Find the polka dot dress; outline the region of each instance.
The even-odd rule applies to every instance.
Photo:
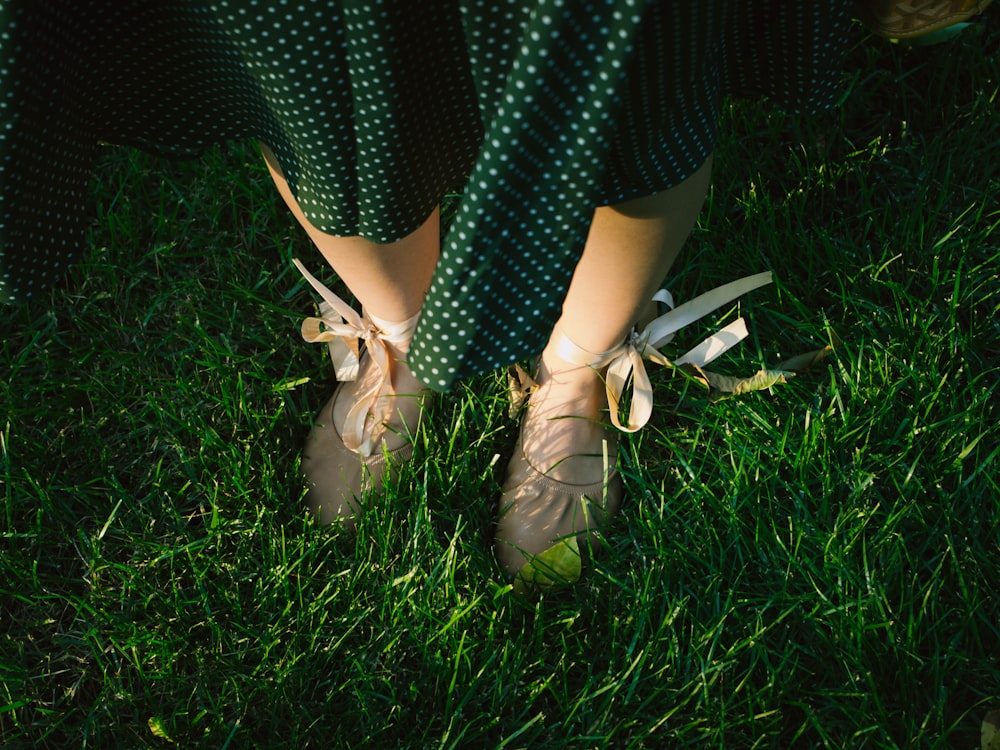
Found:
[[[463,194],[409,354],[416,373],[436,388],[540,351],[556,318],[595,206],[655,193],[681,182],[703,163],[713,148],[721,102],[726,95],[767,95],[797,113],[828,107],[834,95],[849,22],[849,0],[783,4],[765,0],[389,0],[362,3],[315,0],[14,0],[0,4],[0,302],[24,302],[58,280],[80,253],[89,209],[86,190],[99,141],[131,145],[165,156],[189,157],[228,139],[256,138],[270,145],[309,220],[323,231],[389,242],[414,231],[449,190]]]

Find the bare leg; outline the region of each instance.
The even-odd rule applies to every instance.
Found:
[[[348,449],[342,439],[350,410],[361,401],[361,395],[378,389],[382,374],[372,357],[363,358],[357,380],[342,384],[318,415],[313,430],[303,452],[303,470],[310,488],[308,502],[324,523],[340,519],[351,526],[365,486],[379,487],[388,465],[375,463],[369,472],[366,461],[380,458],[384,452],[404,451],[417,424],[427,390],[405,363],[410,341],[386,344],[389,354],[388,370],[390,393],[368,407],[368,426],[380,418],[387,427],[368,458]],[[400,323],[414,317],[421,309],[439,257],[439,212],[437,207],[421,227],[395,243],[377,244],[359,237],[337,237],[320,231],[307,220],[289,187],[271,150],[261,145],[265,160],[282,197],[332,268],[361,303],[368,314],[388,323]]]
[[[576,344],[592,352],[603,352],[621,344],[665,276],[694,225],[710,184],[711,159],[694,174],[676,187],[652,196],[596,209],[585,248],[574,274],[557,327]],[[552,338],[543,352],[537,378],[541,388],[531,397],[529,412],[522,426],[525,454],[534,467],[559,481],[581,484],[599,481],[603,472],[602,443],[606,436],[601,417],[606,404],[602,374],[590,368],[572,366],[559,358]]]
[[[271,150],[262,144],[261,149],[279,191],[288,206],[327,261],[355,296],[371,314],[386,321],[403,321],[415,315],[421,308],[438,260],[440,246],[439,211],[435,209],[425,223],[411,234],[396,242],[388,244],[377,244],[360,237],[338,237],[321,232],[307,220],[292,193]]]
[[[554,583],[575,581],[581,572],[583,546],[621,502],[621,479],[606,473],[602,446],[608,442],[608,457],[613,467],[617,460],[617,446],[602,417],[605,407],[604,372],[564,360],[558,354],[564,336],[585,352],[578,354],[582,360],[601,361],[599,355],[620,346],[671,265],[696,220],[709,184],[710,164],[706,164],[678,187],[645,198],[595,210],[586,245],[565,298],[562,314],[542,355],[536,379],[540,387],[532,394],[521,427],[521,451],[511,459],[499,505],[494,548],[501,566],[514,578],[515,589],[530,590]]]

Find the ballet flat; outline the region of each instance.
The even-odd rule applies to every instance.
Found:
[[[609,437],[605,442],[604,478],[600,482],[578,486],[554,480],[533,467],[523,451],[523,426],[509,467],[499,503],[494,552],[517,593],[534,594],[551,587],[575,583],[581,577],[584,555],[593,551],[601,530],[620,507],[624,490],[617,468],[617,443]],[[678,330],[747,292],[772,282],[771,273],[765,272],[725,284],[675,308],[671,295],[663,289],[652,300],[669,308],[667,312],[651,320],[641,331],[633,330],[623,344],[603,352],[592,352],[574,343],[557,325],[550,340],[558,357],[573,367],[589,367],[603,374],[611,422],[619,430],[630,434],[644,427],[651,415],[653,400],[652,388],[643,361],[648,360],[670,367],[687,363],[701,368],[748,335],[742,317],[672,362],[657,348],[671,341]],[[510,379],[513,401],[530,405],[530,393],[536,385],[519,367]],[[623,422],[620,407],[626,384],[631,383],[632,393],[629,413]]]
[[[353,529],[364,498],[381,491],[386,482],[413,453],[412,436],[418,424],[402,425],[397,405],[399,397],[420,399],[417,414],[422,415],[423,400],[429,396],[427,390],[411,395],[397,394],[394,389],[392,374],[399,361],[389,347],[409,347],[420,314],[400,323],[380,320],[364,311],[360,315],[308,272],[296,258],[295,265],[322,298],[319,316],[307,318],[302,325],[302,338],[311,343],[326,343],[340,384],[320,411],[304,448],[301,467],[307,484],[307,503],[323,523],[339,522]],[[334,406],[343,389],[344,383],[358,378],[367,360],[368,383],[348,410],[343,428],[334,424]],[[387,432],[401,434],[407,441],[395,449],[386,449],[384,439]]]
[[[360,511],[362,498],[374,496],[381,492],[386,482],[394,481],[400,467],[412,457],[414,451],[413,442],[407,442],[393,450],[386,450],[380,441],[375,451],[364,457],[346,446],[334,423],[333,406],[342,388],[342,383],[316,417],[313,428],[303,450],[301,467],[308,487],[306,502],[323,524],[338,522],[346,528],[354,530],[357,515]]]
[[[623,494],[622,481],[616,467],[609,464],[617,459],[616,447],[606,463],[605,477],[596,483],[577,485],[558,481],[535,469],[525,455],[520,437],[514,455],[509,464],[501,498],[494,547],[497,558],[514,584],[514,590],[521,595],[552,587],[573,584],[580,578],[585,560],[599,544],[599,531],[620,507]]]

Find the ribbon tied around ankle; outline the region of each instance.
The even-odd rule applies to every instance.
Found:
[[[380,373],[375,382],[351,405],[341,436],[345,446],[365,457],[370,456],[374,445],[385,429],[385,424],[389,417],[393,400],[390,360],[387,344],[405,344],[411,340],[419,314],[401,323],[392,323],[375,319],[363,310],[361,315],[307,271],[299,259],[292,259],[295,266],[323,300],[319,306],[319,317],[308,317],[302,322],[301,331],[304,340],[310,343],[326,343],[338,382],[355,381],[359,375],[362,343]]]
[[[649,360],[665,366],[677,366],[690,363],[701,368],[747,337],[748,333],[744,319],[740,318],[706,339],[679,358],[671,361],[658,349],[672,340],[677,331],[748,292],[772,282],[772,273],[765,272],[724,284],[675,308],[670,293],[662,289],[653,297],[653,301],[664,303],[671,309],[648,324],[641,332],[633,331],[625,343],[607,352],[596,354],[582,349],[564,336],[559,351],[559,357],[576,364],[598,368],[608,366],[605,380],[611,419],[615,427],[625,432],[636,432],[647,423],[652,413],[653,395],[651,383],[643,360]],[[623,426],[619,415],[619,407],[630,374],[632,378],[632,393],[628,422]]]

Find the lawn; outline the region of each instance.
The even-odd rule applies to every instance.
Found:
[[[906,48],[855,33],[840,107],[811,119],[784,115],[765,102],[736,102],[726,110],[710,201],[668,286],[680,300],[748,273],[773,269],[777,283],[739,302],[753,333],[715,369],[741,375],[832,343],[833,355],[773,390],[718,401],[681,373],[656,369],[657,407],[649,428],[622,442],[627,501],[606,535],[606,549],[578,586],[525,601],[513,595],[490,552],[492,513],[517,426],[508,413],[503,372],[474,378],[436,402],[419,435],[416,460],[361,522],[358,536],[317,525],[304,511],[297,460],[310,420],[334,384],[329,360],[297,335],[314,295],[290,265],[290,257],[318,258],[281,203],[252,147],[215,150],[196,162],[170,163],[109,146],[97,172],[88,254],[63,287],[22,308],[0,308],[0,742],[5,748],[147,747],[664,748],[977,748],[983,715],[1000,707],[1000,468],[1000,30],[994,22],[939,46]],[[665,353],[677,355],[699,334],[692,331]],[[713,329],[735,316],[736,306],[708,321]]]

